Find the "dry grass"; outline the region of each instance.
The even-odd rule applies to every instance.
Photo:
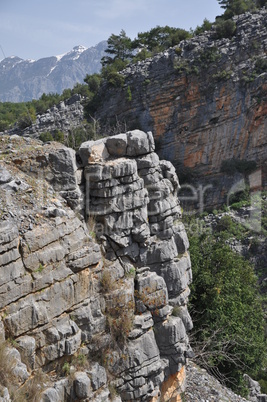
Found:
[[[49,380],[46,374],[40,369],[39,370],[35,372],[33,376],[32,376],[18,389],[16,391],[13,395],[12,401],[17,402],[27,402],[25,401],[34,402],[39,402],[41,398],[41,395],[45,388],[49,387]]]
[[[90,214],[87,219],[86,226],[87,224],[88,231],[90,235],[93,239],[96,239],[96,220],[95,215]]]
[[[0,387],[6,387],[9,391],[10,397],[13,402],[37,402],[40,400],[40,396],[43,391],[47,386],[48,382],[48,378],[45,373],[40,370],[36,371],[25,383],[21,385],[20,381],[14,374],[14,370],[17,363],[16,359],[10,355],[10,344],[6,341],[0,343]]]
[[[10,356],[10,347],[7,341],[2,341],[4,342],[0,342],[0,385],[10,388],[11,385],[16,383],[16,378],[13,371],[15,367],[16,363],[16,362],[15,358],[11,357]]]
[[[111,270],[104,270],[101,279],[101,288],[104,294],[105,293],[109,293],[113,291],[117,288],[117,284],[116,281],[113,276]]]
[[[134,300],[127,300],[125,293],[119,293],[113,296],[113,306],[108,308],[107,309],[107,318],[110,331],[113,338],[116,342],[125,342],[131,331],[133,327],[134,313],[135,305]]]

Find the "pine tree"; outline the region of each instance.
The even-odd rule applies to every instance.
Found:
[[[131,45],[131,39],[127,36],[125,31],[123,30],[122,29],[119,35],[112,34],[108,39],[108,46],[105,52],[113,56],[111,57],[106,56],[102,58],[102,63],[103,65],[108,64],[112,64],[114,60],[118,59],[123,61],[127,61],[127,60],[132,58]]]
[[[238,15],[246,12],[254,10],[261,5],[258,4],[266,2],[266,0],[218,0],[218,1],[222,8],[226,10],[224,14],[225,19],[233,17],[234,15]]]

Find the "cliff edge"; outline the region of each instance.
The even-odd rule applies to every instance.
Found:
[[[187,309],[191,272],[187,236],[181,220],[181,211],[176,193],[179,183],[171,162],[161,161],[155,153],[152,134],[135,130],[121,135],[82,144],[79,153],[58,143],[45,144],[37,140],[16,136],[3,136],[1,140],[0,193],[0,265],[1,269],[0,298],[0,344],[1,401],[11,401],[34,393],[44,401],[149,401],[168,400],[179,401],[184,385],[186,359],[192,355],[187,334],[192,325]]]
[[[130,64],[122,73],[125,79],[123,87],[115,88],[107,83],[102,89],[100,96],[101,104],[97,111],[97,116],[105,125],[108,120],[112,124],[116,121],[127,122],[128,128],[137,127],[146,131],[152,130],[155,140],[158,154],[173,163],[182,182],[191,185],[196,194],[197,202],[201,204],[201,197],[205,197],[205,207],[211,208],[227,202],[227,196],[231,188],[239,181],[247,178],[244,166],[247,161],[254,163],[261,172],[260,186],[265,187],[267,182],[266,163],[267,148],[266,137],[267,126],[266,113],[267,108],[266,87],[267,62],[266,58],[267,40],[267,10],[263,8],[257,13],[247,13],[233,18],[233,31],[220,38],[215,28],[200,35],[183,41],[177,46],[136,64]]]

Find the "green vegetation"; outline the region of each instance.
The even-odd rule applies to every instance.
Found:
[[[119,35],[112,34],[107,40],[108,46],[105,52],[113,56],[104,56],[102,59],[102,66],[108,65],[112,64],[118,60],[122,62],[126,62],[127,63],[132,57],[132,43],[131,39],[127,36],[125,31],[123,30],[122,29]]]
[[[132,94],[130,86],[127,86],[127,101],[131,102],[132,98]]]
[[[42,133],[39,135],[39,139],[43,141],[44,142],[52,141],[56,141],[59,142],[64,143],[65,139],[64,133],[63,132],[59,130],[55,130],[52,135],[50,132],[46,132]]]
[[[205,18],[203,21],[203,22],[201,26],[197,26],[195,30],[194,31],[194,35],[199,35],[204,32],[207,31],[209,31],[212,27],[213,24],[209,20]]]
[[[135,51],[137,50],[144,49],[149,52],[153,55],[164,50],[177,45],[183,40],[191,37],[192,35],[190,32],[183,29],[166,26],[164,27],[156,26],[156,27],[147,32],[139,33],[136,39],[132,42],[132,47]]]
[[[44,267],[42,263],[39,263],[39,266],[37,270],[35,271],[41,273],[43,271]]]
[[[53,93],[43,94],[38,100],[34,100],[27,102],[18,103],[4,102],[0,102],[0,131],[6,130],[12,127],[16,122],[19,129],[23,130],[27,127],[31,126],[35,121],[37,115],[45,113],[48,109],[57,104],[61,101],[65,100],[69,98],[73,95],[78,93],[89,98],[93,96],[89,88],[88,84],[79,84],[77,83],[72,90],[68,89],[64,90],[61,95]]]
[[[267,0],[218,0],[218,1],[221,6],[225,11],[222,18],[227,19],[231,18],[235,15],[239,15],[248,11],[252,11],[252,12],[266,5],[267,1]]]
[[[213,63],[218,61],[221,57],[217,47],[213,46],[214,47],[207,48],[202,51],[199,56],[196,62],[200,64],[202,68],[207,68],[210,63]]]
[[[236,24],[233,20],[229,19],[225,20],[222,18],[218,18],[215,25],[215,39],[230,38],[231,38],[235,35],[236,29]]]
[[[18,122],[19,127],[22,129],[32,124],[36,119],[34,109],[29,102],[25,103],[19,103],[3,102],[5,103],[0,102],[0,131],[7,130],[10,126],[16,122]]]
[[[67,376],[70,374],[70,366],[69,362],[65,362],[62,368],[63,373],[66,377]]]
[[[130,63],[145,59],[169,48],[175,46],[177,55],[180,56],[181,50],[178,46],[181,41],[202,33],[215,27],[214,38],[230,38],[235,35],[236,25],[232,19],[233,15],[248,11],[254,11],[266,5],[267,0],[217,0],[225,11],[222,16],[218,17],[214,23],[204,18],[203,23],[194,30],[187,31],[183,29],[166,26],[157,26],[146,32],[139,32],[133,41],[122,29],[118,35],[113,34],[108,38],[107,55],[102,58],[102,68],[100,74],[85,75],[84,84],[77,83],[73,89],[65,89],[61,95],[55,93],[43,94],[40,99],[22,103],[0,102],[0,132],[9,129],[16,123],[18,128],[22,130],[34,123],[38,114],[43,114],[46,110],[77,93],[83,95],[84,113],[85,120],[93,124],[88,126],[82,131],[72,133],[69,139],[66,133],[42,133],[42,141],[56,140],[76,148],[80,142],[96,136],[95,123],[93,119],[94,114],[101,103],[101,95],[98,90],[104,81],[112,87],[125,90],[127,101],[132,102],[132,93],[130,87],[125,88],[125,78],[120,72]],[[200,69],[207,69],[209,65],[218,61],[220,57],[218,50],[214,47],[202,52],[197,60],[191,64],[185,60],[174,60],[175,68],[178,73],[194,74],[199,75]],[[256,61],[253,73],[245,71],[241,81],[245,83],[253,81],[257,75],[267,71],[267,62],[265,58],[260,58]],[[231,72],[225,71],[219,72],[214,75],[215,80],[222,80],[227,79],[231,76]],[[147,79],[144,84],[148,83]]]
[[[262,73],[267,72],[267,58],[258,58],[256,61],[255,66],[255,70],[257,74],[261,74]]]
[[[227,71],[225,70],[221,70],[223,71],[220,71],[212,76],[215,80],[221,81],[225,81],[231,78],[231,76],[233,73],[231,70]]]
[[[191,313],[194,323],[193,337],[191,341],[198,363],[217,375],[219,379],[223,381],[236,391],[245,395],[246,390],[243,381],[243,373],[248,373],[254,378],[258,376],[261,368],[265,366],[267,361],[266,352],[265,326],[263,310],[256,277],[252,266],[242,257],[225,244],[225,240],[231,236],[244,236],[244,229],[234,223],[229,216],[224,216],[213,234],[205,233],[190,236],[190,253],[192,261],[193,276],[194,280],[191,289],[192,293],[190,301]]]

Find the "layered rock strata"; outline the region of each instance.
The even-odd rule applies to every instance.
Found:
[[[247,13],[234,18],[236,30],[232,37],[219,39],[215,29],[182,42],[177,46],[144,61],[129,65],[123,72],[125,79],[124,88],[116,88],[105,85],[100,96],[102,104],[97,111],[97,118],[114,123],[114,115],[117,121],[126,122],[130,130],[132,126],[153,133],[160,157],[172,161],[180,178],[190,187],[186,203],[192,198],[200,211],[204,207],[213,207],[226,202],[231,189],[244,178],[246,172],[242,167],[242,161],[254,162],[260,170],[260,183],[256,187],[266,187],[267,180],[266,165],[267,146],[266,137],[267,126],[266,113],[267,108],[266,87],[267,12],[264,8],[255,14]],[[224,169],[231,159],[239,161],[235,168]]]
[[[16,124],[12,130],[7,130],[6,134],[12,135],[17,134],[25,136],[30,136],[35,138],[39,138],[40,134],[44,133],[49,132],[53,134],[59,131],[63,132],[66,136],[71,134],[75,129],[83,127],[84,115],[84,108],[82,104],[82,95],[76,94],[70,98],[60,102],[59,104],[55,105],[42,114],[38,114],[35,121],[28,127],[23,130],[21,130]]]
[[[1,371],[7,356],[11,363],[5,370],[14,383],[2,382],[2,401],[11,401],[14,395],[21,397],[33,387],[34,378],[38,379],[37,390],[43,401],[153,401],[173,399],[178,401],[180,392],[184,384],[184,366],[191,353],[187,333],[192,325],[187,309],[191,272],[187,238],[181,219],[181,211],[176,194],[179,184],[174,168],[169,162],[161,161],[155,153],[153,135],[136,130],[128,133],[81,145],[77,164],[74,151],[55,143],[43,145],[39,142],[15,136],[2,138],[1,151],[4,156],[0,171],[1,213],[0,228],[0,327],[2,359],[0,365]]]

